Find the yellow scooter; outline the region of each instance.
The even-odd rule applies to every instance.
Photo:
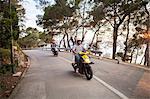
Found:
[[[89,65],[94,63],[92,61],[91,63],[89,56],[87,56],[91,53],[87,51],[83,52],[79,52],[80,58],[80,64],[79,62],[80,66],[79,67],[77,63],[73,64],[72,65],[76,73],[76,69],[78,69],[79,73],[84,74],[86,76],[87,80],[88,80],[92,79],[93,75],[93,72],[91,66]]]

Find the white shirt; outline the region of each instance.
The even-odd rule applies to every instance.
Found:
[[[78,53],[84,50],[84,48],[82,44],[80,45],[74,45],[73,50],[74,52]]]

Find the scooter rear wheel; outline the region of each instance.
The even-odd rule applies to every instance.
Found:
[[[73,63],[72,62],[72,66],[74,70],[74,72],[76,72],[77,66],[77,64]]]

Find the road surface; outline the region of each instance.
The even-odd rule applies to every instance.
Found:
[[[24,51],[30,56],[31,60],[31,66],[24,78],[17,87],[10,98],[11,99],[120,99],[120,97],[98,82],[96,80],[92,79],[91,81],[87,81],[85,78],[80,75],[74,73],[70,63],[69,63],[65,61],[60,58],[51,56],[50,53],[45,52],[38,50],[32,50],[30,51]]]
[[[29,50],[24,52],[31,58],[31,66],[26,74],[24,78],[17,87],[11,96],[10,99],[120,99],[121,97],[104,85],[95,79],[93,79],[89,81],[86,80],[86,78],[78,74],[74,73],[69,61],[72,61],[72,55],[69,53],[59,53],[59,57],[53,57],[51,53],[49,51],[35,50]],[[149,84],[146,82],[150,82],[149,76],[149,72],[144,70],[129,66],[120,65],[111,62],[98,60],[94,59],[95,64],[93,66],[94,74],[97,78],[101,79],[121,93],[129,98],[136,99],[149,99],[150,97]]]
[[[95,64],[92,66],[94,71],[94,75],[95,75],[107,83],[112,86],[119,91],[128,97],[134,99],[150,99],[150,71],[142,69],[129,65],[116,64],[118,63],[116,62],[94,59],[91,60],[94,61]],[[60,56],[66,58],[68,60],[72,61],[72,55],[69,53],[60,53]]]

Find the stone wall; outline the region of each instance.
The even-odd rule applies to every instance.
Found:
[[[13,49],[14,49],[13,54],[14,52],[14,61],[18,66],[27,67],[27,56],[23,53],[22,49],[16,46],[14,46]]]

